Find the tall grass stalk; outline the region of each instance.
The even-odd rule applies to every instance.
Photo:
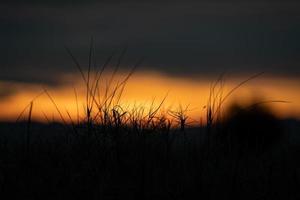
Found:
[[[26,149],[27,155],[29,155],[30,149],[31,132],[31,128],[32,116],[33,105],[33,101],[31,101],[30,104],[28,116],[27,125],[26,140]]]

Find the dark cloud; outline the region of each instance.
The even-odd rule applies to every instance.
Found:
[[[6,81],[16,83],[35,84],[40,84],[41,86],[45,86],[58,87],[64,84],[68,84],[70,82],[65,82],[59,79],[54,78],[52,73],[50,76],[45,76],[45,74],[41,74],[43,75],[39,77],[34,75],[28,75],[10,76],[0,76],[0,80],[4,82]],[[6,94],[7,93],[5,89],[4,94]]]
[[[8,98],[12,96],[17,93],[17,89],[10,84],[6,83],[7,84],[2,83],[1,85],[0,83],[0,101]]]
[[[299,25],[300,15],[300,3],[292,1],[221,1],[177,1],[172,3],[167,1],[100,1],[71,1],[51,1],[51,3],[61,6],[52,6],[49,1],[27,1],[23,4],[19,1],[12,1],[17,4],[6,4],[0,7],[1,14],[0,50],[1,56],[0,63],[1,69],[0,80],[12,80],[24,82],[34,82],[54,85],[59,82],[55,77],[60,74],[77,70],[64,49],[65,44],[71,49],[82,65],[86,65],[89,45],[89,37],[94,36],[97,49],[97,56],[99,64],[114,50],[128,45],[127,59],[124,63],[131,64],[141,57],[146,57],[143,67],[161,71],[170,75],[191,77],[196,76],[203,76],[228,71],[232,73],[264,71],[284,76],[300,76],[300,29]],[[73,2],[75,6],[67,6],[68,2]]]
[[[229,3],[248,2],[281,2],[281,0],[4,0],[0,1],[3,3],[18,4],[16,3],[36,4],[58,4],[77,3],[83,3],[81,4],[88,3],[108,3],[123,2],[127,3],[132,2],[151,2],[149,3],[156,2],[221,2]],[[286,0],[286,2],[297,2],[297,0]]]

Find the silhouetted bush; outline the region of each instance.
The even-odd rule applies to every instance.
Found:
[[[229,145],[232,149],[240,152],[241,153],[253,153],[260,154],[262,153],[277,141],[279,140],[283,133],[283,131],[280,120],[273,114],[267,106],[259,104],[251,104],[245,107],[236,104],[231,105],[224,123],[224,128],[222,132],[221,140]]]

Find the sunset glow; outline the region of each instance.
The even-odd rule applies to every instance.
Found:
[[[151,105],[158,106],[165,96],[166,98],[161,110],[176,110],[180,104],[184,107],[188,106],[188,114],[191,121],[199,123],[201,120],[205,120],[205,107],[209,98],[210,88],[212,84],[216,79],[192,79],[176,78],[159,74],[155,72],[137,72],[128,81],[122,97],[120,103],[123,108],[129,110],[135,107],[143,107],[147,110]],[[250,81],[238,89],[238,92],[232,94],[225,103],[223,109],[225,110],[227,104],[233,101],[246,102],[256,98],[262,101],[286,101],[289,103],[270,103],[269,105],[279,117],[284,118],[293,117],[300,118],[300,83],[298,80],[262,76]],[[0,100],[0,106],[1,111],[0,119],[4,121],[14,121],[32,100],[34,99],[34,103],[32,116],[35,120],[42,121],[50,120],[61,121],[60,117],[57,110],[47,95],[43,94],[35,99],[34,98],[43,91],[44,87],[39,85],[2,82],[0,87],[11,87],[15,89],[14,93]],[[85,87],[83,82],[79,76],[75,75],[62,76],[62,79],[68,79],[68,84],[63,84],[59,86],[45,88],[54,100],[66,121],[70,121],[67,112],[69,112],[73,120],[77,118],[77,106],[81,120],[84,116],[85,94]],[[223,96],[247,77],[225,77]],[[100,88],[103,92],[108,79],[109,80],[110,74],[105,74],[100,83]],[[114,79],[114,83],[121,80],[126,76],[126,73],[118,73]],[[78,105],[75,96],[75,90],[78,97]],[[23,115],[26,116],[28,112],[28,108]]]

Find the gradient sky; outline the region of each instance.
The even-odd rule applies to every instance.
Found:
[[[224,72],[231,75],[238,74],[250,74],[264,72],[269,76],[274,76],[286,79],[299,79],[300,75],[300,4],[296,1],[255,1],[251,0],[233,1],[196,1],[192,0],[178,1],[153,1],[115,0],[111,1],[81,0],[26,0],[2,0],[0,4],[0,22],[1,26],[0,37],[0,78],[1,86],[0,99],[14,94],[18,90],[11,85],[28,83],[54,87],[59,87],[67,81],[60,79],[63,74],[74,73],[76,69],[70,57],[65,50],[65,46],[70,48],[81,64],[86,65],[88,61],[88,51],[91,35],[95,40],[97,62],[102,63],[114,50],[118,54],[125,45],[128,49],[126,57],[121,68],[125,69],[141,57],[145,58],[143,64],[138,70],[155,71],[169,77],[178,77],[190,79],[209,78],[216,79],[218,75]]]

